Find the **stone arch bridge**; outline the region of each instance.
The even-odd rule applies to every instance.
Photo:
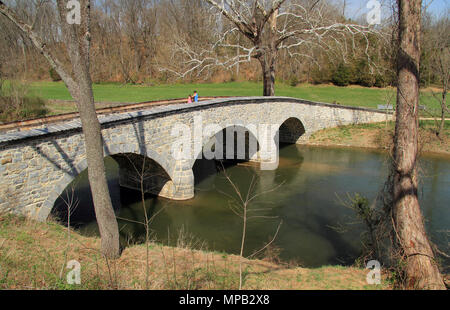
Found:
[[[249,97],[214,100],[190,104],[179,104],[156,107],[136,112],[109,115],[101,118],[105,155],[113,157],[119,164],[120,185],[138,189],[140,184],[136,177],[136,167],[142,167],[144,163],[147,171],[152,171],[152,177],[145,179],[145,190],[167,198],[180,200],[189,199],[194,196],[194,180],[193,167],[200,153],[194,151],[192,158],[175,158],[172,147],[179,137],[173,135],[174,124],[180,124],[191,129],[193,138],[188,146],[195,150],[195,144],[205,146],[216,134],[195,134],[194,119],[201,119],[203,125],[214,124],[218,130],[229,128],[251,128],[250,124],[270,124],[278,128],[277,136],[281,142],[300,143],[307,141],[311,134],[322,129],[341,125],[380,122],[393,116],[377,110],[340,106],[282,97]],[[0,135],[0,211],[12,212],[43,221],[47,219],[56,201],[78,174],[87,168],[82,130],[79,119],[69,122],[53,125],[46,128],[5,134]],[[255,161],[264,161],[260,149],[248,159]],[[261,137],[255,134],[254,137],[257,141]],[[274,140],[273,135],[267,138]]]

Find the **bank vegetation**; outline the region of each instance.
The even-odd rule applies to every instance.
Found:
[[[100,239],[96,237],[85,237],[51,220],[46,223],[35,222],[21,217],[2,214],[0,218],[0,289],[60,289],[65,290],[82,289],[105,290],[125,289],[147,289],[158,290],[162,289],[215,290],[236,290],[239,286],[239,256],[211,251],[201,247],[188,236],[180,235],[176,244],[169,246],[152,242],[148,243],[148,253],[145,245],[131,245],[125,248],[120,258],[116,260],[109,260],[100,254],[99,249]],[[370,290],[391,289],[389,274],[382,273],[382,285],[368,285],[366,281],[368,270],[356,267],[328,266],[313,269],[301,267],[298,263],[280,262],[275,248],[270,248],[258,259],[243,261],[243,289],[282,290],[307,290],[311,289],[326,290]],[[75,260],[81,264],[81,285],[67,284],[67,275],[72,270],[67,268],[67,262]],[[147,282],[146,269],[149,264],[149,277]]]

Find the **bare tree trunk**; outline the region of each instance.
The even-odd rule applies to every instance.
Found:
[[[441,118],[438,134],[439,137],[443,136],[442,135],[442,133],[444,130],[446,118],[446,113],[444,112],[446,112],[444,108],[442,108],[441,113]],[[444,98],[445,100],[445,97]]]
[[[441,111],[441,120],[439,129],[438,134],[439,137],[441,137],[444,130],[446,118],[446,112],[448,111],[446,103],[447,89],[447,85],[448,81],[444,83],[442,92]]]
[[[421,22],[421,0],[398,0],[399,12],[399,41],[398,64],[398,87],[397,110],[396,131],[394,140],[393,195],[393,219],[398,245],[406,260],[405,274],[406,278],[406,289],[445,289],[444,284],[437,265],[435,261],[433,252],[426,234],[418,198],[418,182],[417,167],[418,145],[418,121],[419,87],[420,40]]]
[[[104,161],[103,142],[101,132],[101,127],[97,117],[95,106],[90,73],[90,15],[91,5],[90,0],[81,1],[81,26],[69,25],[64,22],[65,13],[63,1],[57,0],[60,17],[63,22],[63,31],[74,76],[74,79],[78,86],[78,93],[71,93],[77,101],[77,105],[80,113],[80,117],[85,138],[86,154],[88,169],[88,174],[99,231],[101,236],[101,250],[104,255],[109,258],[116,258],[120,256],[119,234],[117,221],[114,213],[107,183]]]
[[[240,50],[239,48],[240,42],[240,36],[238,33],[237,38],[238,43],[237,41],[238,48],[237,46],[236,51],[236,55],[239,60]],[[236,80],[240,79],[239,78],[240,69],[240,65],[239,61],[238,61],[236,65]]]
[[[109,258],[116,258],[120,256],[119,232],[116,217],[114,212],[107,182],[104,162],[103,143],[101,132],[101,127],[96,114],[92,85],[90,79],[89,72],[84,72],[84,76],[79,82],[80,88],[79,95],[77,99],[77,104],[80,114],[85,140],[88,169],[88,174],[93,200],[97,221],[101,238],[101,250],[102,254]]]
[[[261,65],[263,76],[263,96],[275,96],[275,63],[276,59],[275,52],[270,51],[266,51],[262,56],[258,58]]]
[[[23,76],[25,80],[27,77],[28,72],[27,61],[27,56],[26,51],[25,40],[26,39],[22,38],[22,48],[24,67],[24,71]]]
[[[104,162],[103,143],[101,133],[101,127],[96,114],[90,74],[90,16],[91,4],[90,0],[81,0],[81,25],[69,25],[66,21],[66,2],[62,0],[56,0],[60,17],[64,41],[72,67],[72,73],[67,72],[63,64],[52,52],[40,36],[34,31],[32,27],[21,20],[16,14],[0,1],[0,13],[13,22],[32,42],[38,50],[58,73],[65,83],[72,97],[76,100],[80,115],[85,141],[89,178],[97,220],[101,237],[101,251],[107,258],[117,258],[120,254],[118,225],[115,216],[107,184]]]
[[[267,32],[267,37],[266,41],[268,46],[263,48],[261,52],[263,53],[258,58],[261,64],[263,76],[263,96],[275,96],[275,68],[278,50],[277,43],[277,21],[279,9],[276,9],[269,19],[270,27]]]

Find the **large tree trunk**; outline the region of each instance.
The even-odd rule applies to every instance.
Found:
[[[393,214],[398,246],[401,250],[406,260],[405,274],[406,278],[406,289],[445,289],[444,284],[437,265],[435,261],[433,252],[426,234],[418,198],[418,182],[417,167],[418,145],[418,117],[419,95],[419,64],[420,60],[421,0],[398,0],[399,12],[399,41],[398,64],[398,91],[396,128],[394,141],[395,145],[394,154]]]
[[[275,66],[276,56],[275,52],[267,51],[266,53],[257,59],[260,61],[263,77],[263,96],[275,96]]]
[[[93,200],[97,221],[101,238],[101,251],[107,258],[116,258],[120,256],[119,232],[116,217],[113,209],[106,177],[104,161],[103,142],[101,132],[101,127],[96,114],[92,85],[90,79],[89,72],[81,72],[84,76],[79,82],[79,95],[77,99],[77,104],[80,114],[85,141],[87,162],[88,166],[88,174]]]
[[[0,13],[13,22],[32,42],[38,50],[43,55],[62,78],[72,96],[76,100],[80,115],[85,141],[89,178],[97,220],[101,237],[101,251],[107,258],[116,258],[120,255],[118,226],[113,209],[107,184],[104,162],[103,143],[101,133],[101,127],[96,114],[90,74],[90,16],[91,4],[90,0],[81,0],[81,25],[69,25],[66,21],[66,1],[56,0],[60,18],[64,41],[72,67],[72,73],[67,72],[62,62],[53,53],[41,37],[34,31],[32,27],[24,22],[0,0]]]
[[[91,5],[90,0],[81,0],[81,25],[77,26],[64,23],[65,12],[64,1],[57,0],[61,20],[64,22],[62,27],[69,56],[72,66],[73,75],[78,87],[78,92],[71,91],[72,96],[76,99],[85,138],[86,154],[88,169],[88,174],[98,226],[101,237],[101,251],[107,258],[116,258],[120,256],[119,234],[117,222],[113,208],[107,183],[104,161],[103,142],[101,132],[101,126],[97,117],[90,73],[90,17]]]
[[[267,47],[263,48],[263,52],[258,59],[260,61],[262,70],[263,78],[263,96],[275,96],[275,68],[277,57],[278,50],[277,41],[277,20],[279,11],[277,8],[269,19],[270,26],[265,35],[266,37]]]

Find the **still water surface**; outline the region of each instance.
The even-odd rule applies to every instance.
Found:
[[[326,148],[289,145],[280,149],[280,168],[275,171],[263,171],[243,166],[229,166],[226,172],[245,195],[254,175],[257,181],[256,194],[268,191],[253,202],[249,208],[264,209],[250,214],[264,217],[249,220],[246,244],[246,255],[251,254],[272,239],[282,220],[282,224],[274,244],[281,249],[280,257],[284,260],[294,260],[308,267],[315,267],[333,264],[351,264],[360,254],[360,235],[364,226],[356,222],[353,212],[341,203],[347,200],[347,194],[359,193],[373,201],[386,178],[388,154],[382,152],[356,149]],[[208,249],[230,253],[239,253],[243,221],[229,208],[230,195],[235,196],[233,189],[222,172],[216,172],[214,161],[201,165],[201,169],[195,171],[197,179],[202,179],[196,186],[195,198],[189,201],[177,202],[148,195],[146,201],[146,208],[150,214],[158,213],[151,226],[152,234],[160,243],[175,245],[181,230],[195,239],[203,242]],[[423,156],[420,163],[421,171],[420,200],[428,232],[432,241],[445,250],[449,250],[450,210],[450,158]],[[118,217],[131,220],[118,220],[122,244],[142,241],[145,231],[143,226],[134,222],[143,222],[144,215],[139,192],[121,188],[118,183],[118,166],[112,158],[106,158],[107,169],[112,198]],[[93,211],[86,171],[75,182],[79,204],[72,217],[72,222],[77,224],[82,233],[89,235],[98,233]],[[344,232],[334,229],[342,224],[350,228]],[[55,206],[63,204],[60,199]]]

